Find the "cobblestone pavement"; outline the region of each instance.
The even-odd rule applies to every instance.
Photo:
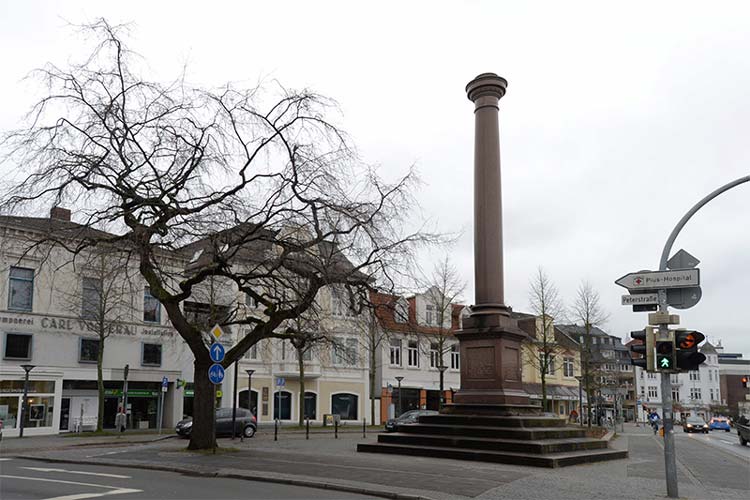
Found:
[[[231,477],[326,487],[401,498],[429,498],[439,500],[474,498],[485,500],[506,498],[573,499],[601,498],[620,499],[665,498],[664,460],[660,440],[646,428],[626,425],[625,431],[610,442],[611,447],[629,450],[629,459],[557,469],[543,469],[510,465],[363,453],[356,453],[356,443],[375,440],[375,434],[342,433],[337,440],[330,434],[313,434],[308,441],[303,433],[283,432],[275,442],[272,433],[261,432],[254,438],[245,441],[221,439],[219,454],[192,453],[185,451],[186,440],[174,439],[123,444],[118,442],[31,451],[26,448],[15,451],[11,448],[1,453],[46,459],[125,467],[136,467],[178,471],[193,475]],[[749,460],[705,442],[677,435],[679,497],[700,499],[747,498],[750,494],[748,480]]]

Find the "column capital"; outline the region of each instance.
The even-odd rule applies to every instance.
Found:
[[[499,99],[505,95],[508,81],[494,73],[482,73],[469,82],[466,87],[467,96],[471,101],[476,102],[480,97],[489,96]]]

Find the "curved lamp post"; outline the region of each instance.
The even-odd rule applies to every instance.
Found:
[[[248,405],[250,410],[254,415],[252,404],[251,378],[253,374],[256,371],[253,369],[247,369],[245,370],[248,376]],[[257,419],[257,414],[256,417]]]
[[[395,379],[397,380],[398,384],[398,415],[396,415],[396,419],[397,418],[401,415],[402,411],[402,399],[401,386],[401,382],[404,378],[404,376],[396,376]]]

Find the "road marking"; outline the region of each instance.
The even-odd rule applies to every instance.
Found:
[[[10,458],[0,458],[0,461],[9,461],[13,459]]]
[[[81,500],[109,495],[143,492],[143,490],[113,486],[79,482],[32,477],[9,475],[0,475],[0,478],[28,480],[42,482],[49,482],[89,487],[110,489],[111,491],[95,493],[82,493],[48,498],[44,500]]]
[[[24,467],[23,467],[19,468],[26,469],[35,471],[46,472],[56,472],[72,474],[92,475],[95,476],[116,478],[125,479],[129,479],[132,477],[130,476],[104,473],[100,473],[84,471],[72,471],[63,469],[51,468]]]

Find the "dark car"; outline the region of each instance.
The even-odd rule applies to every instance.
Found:
[[[249,438],[253,437],[257,429],[257,422],[256,418],[251,411],[243,408],[236,408],[236,415],[235,434]],[[216,435],[232,435],[232,408],[221,408],[216,411]],[[185,437],[189,437],[192,430],[192,418],[190,417],[180,421],[176,426],[176,431],[178,435]]]
[[[435,415],[439,412],[431,410],[411,410],[404,413],[395,419],[390,419],[385,422],[385,430],[388,432],[393,432],[397,431],[397,426],[400,424],[408,424],[417,422],[418,417],[422,415]]]
[[[707,434],[709,431],[709,425],[700,417],[690,416],[685,419],[683,423],[683,431],[688,433],[693,432],[702,432]]]

